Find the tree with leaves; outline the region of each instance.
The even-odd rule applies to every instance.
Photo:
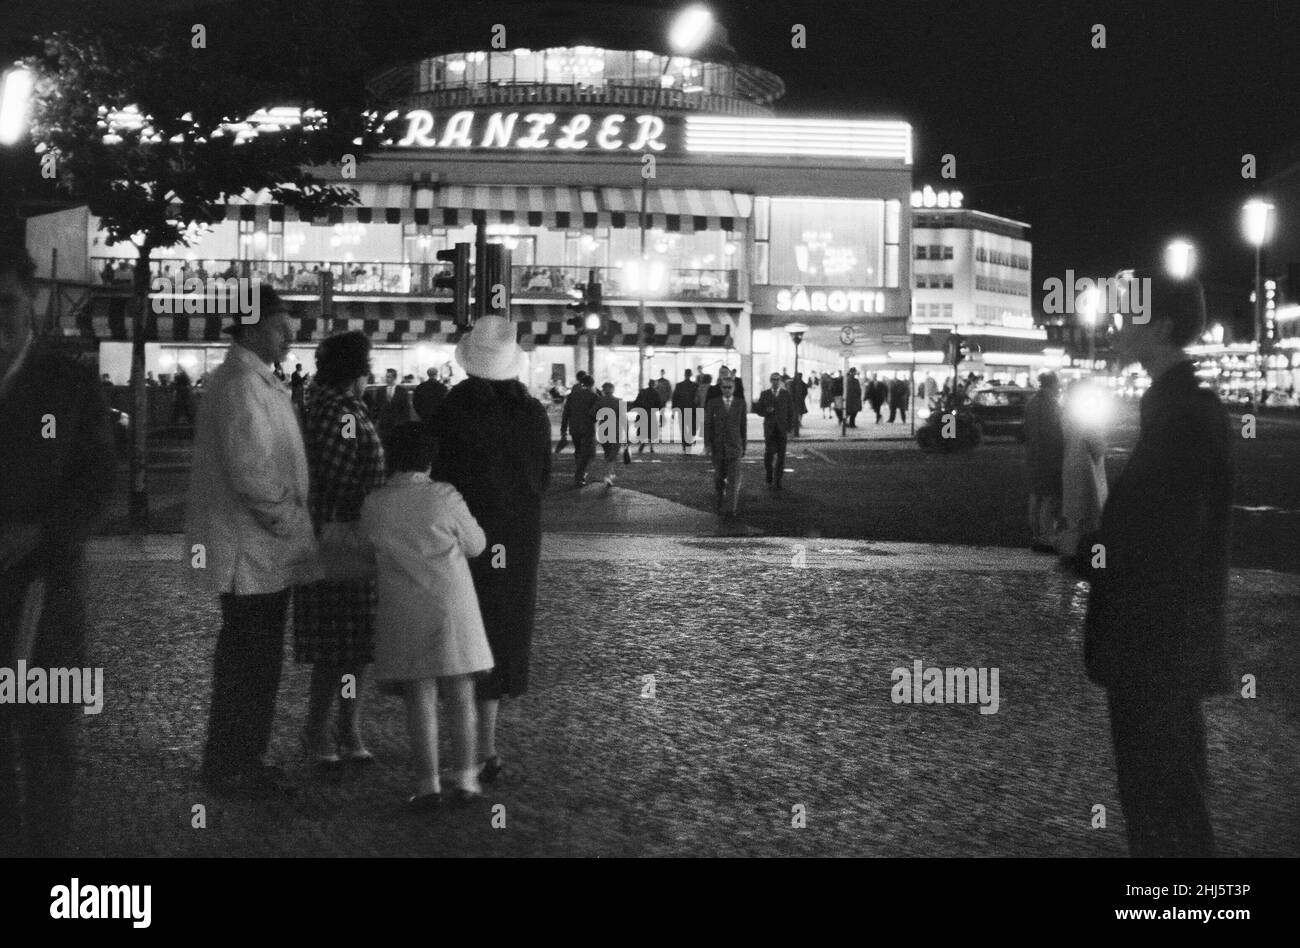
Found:
[[[347,186],[324,184],[306,169],[338,163],[350,154],[358,161],[379,147],[377,118],[365,107],[364,89],[339,11],[351,7],[326,0],[309,0],[290,6],[263,2],[220,7],[107,28],[59,32],[44,38],[43,53],[27,62],[36,74],[30,133],[43,162],[51,163],[59,189],[98,216],[110,244],[128,242],[135,248],[132,372],[134,435],[130,466],[130,516],[133,530],[145,530],[148,522],[146,446],[148,418],[144,363],[145,343],[154,333],[149,295],[152,254],[158,249],[187,244],[198,227],[220,219],[227,199],[265,190],[275,202],[312,215],[355,202],[357,194]]]

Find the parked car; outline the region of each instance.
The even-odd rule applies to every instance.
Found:
[[[1023,442],[1025,437],[1024,432],[1025,407],[1034,390],[1011,385],[993,385],[982,387],[973,392],[970,399],[970,408],[983,436],[1013,436]]]

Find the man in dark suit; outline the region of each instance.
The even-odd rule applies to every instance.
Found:
[[[398,372],[394,369],[388,369],[386,375],[385,385],[370,392],[370,408],[381,439],[385,439],[398,426],[411,421],[411,400],[410,393],[398,383]]]
[[[34,265],[17,239],[0,239],[0,439],[6,450],[0,469],[0,668],[17,669],[19,660],[43,669],[86,667],[83,543],[106,513],[115,478],[114,444],[103,387],[91,371],[57,349],[51,340],[35,336]],[[72,829],[77,727],[84,708],[70,703],[13,704],[0,702],[0,851],[5,855],[64,856]]]
[[[1197,280],[1174,280],[1158,272],[1136,272],[1134,280],[1147,280],[1145,313],[1126,317],[1114,343],[1122,364],[1140,362],[1153,380],[1140,405],[1140,436],[1124,471],[1110,492],[1099,531],[1082,538],[1077,562],[1092,583],[1085,628],[1084,660],[1089,678],[1108,690],[1120,798],[1132,856],[1211,856],[1215,845],[1206,799],[1207,767],[1202,698],[1231,689],[1225,657],[1225,611],[1233,469],[1229,418],[1214,392],[1199,386],[1193,365],[1183,348],[1201,336],[1205,321],[1204,295]]]
[[[593,379],[581,370],[576,376],[575,383],[567,398],[562,413],[560,443],[565,440],[566,434],[572,436],[575,454],[575,486],[580,487],[586,483],[586,471],[595,454],[595,433],[597,396],[591,387]]]
[[[676,411],[681,427],[682,448],[684,453],[688,451],[695,435],[694,424],[697,395],[697,385],[692,379],[692,370],[686,368],[684,379],[675,386],[671,398],[671,408]]]
[[[770,377],[770,388],[762,392],[759,399],[757,412],[764,420],[764,436],[765,444],[764,463],[767,484],[777,490],[781,489],[788,435],[794,426],[796,417],[791,394],[782,383],[780,374],[772,373]]]
[[[747,436],[747,408],[743,400],[735,395],[735,381],[728,375],[720,381],[721,396],[706,404],[704,419],[704,441],[712,456],[715,475],[714,484],[718,511],[726,517],[734,517],[737,509],[740,483],[740,461],[745,452]]]
[[[890,411],[889,422],[894,423],[896,414],[901,414],[901,421],[906,424],[907,418],[907,411],[910,398],[910,389],[906,380],[896,378],[888,382],[888,399]]]
[[[790,432],[791,436],[798,437],[800,432],[802,421],[802,415],[807,412],[807,401],[808,387],[802,376],[802,372],[796,372],[789,387],[792,398],[794,419]]]
[[[447,386],[439,381],[436,368],[428,368],[427,373],[427,378],[415,388],[412,399],[413,407],[416,414],[421,422],[429,424],[442,401],[446,396],[448,391]]]

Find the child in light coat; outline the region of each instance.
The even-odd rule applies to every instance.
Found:
[[[418,786],[407,804],[416,811],[435,809],[442,801],[438,762],[438,695],[441,688],[450,731],[454,786],[448,796],[459,803],[479,795],[473,675],[492,668],[493,663],[467,558],[479,555],[486,546],[486,536],[454,486],[430,479],[431,453],[420,424],[406,424],[393,430],[386,447],[391,472],[386,485],[366,496],[361,515],[361,533],[374,547],[378,571],[378,600],[374,673],[381,684],[401,687],[406,707],[408,732],[417,769]]]

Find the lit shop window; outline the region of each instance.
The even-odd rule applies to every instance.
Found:
[[[885,202],[880,200],[836,200],[772,198],[770,217],[770,275],[772,283],[835,286],[884,286]]]

